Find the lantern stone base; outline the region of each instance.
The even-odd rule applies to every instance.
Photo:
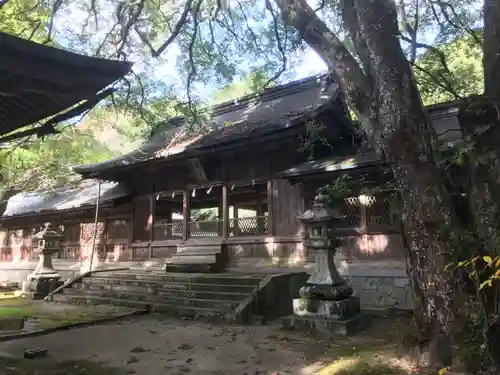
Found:
[[[353,289],[343,281],[337,285],[325,284],[309,284],[309,283],[300,289],[299,294],[302,298],[306,299],[329,300],[345,300],[349,298],[353,293]]]
[[[295,316],[319,316],[327,318],[345,320],[360,314],[360,301],[359,297],[352,296],[346,299],[338,301],[321,300],[305,298],[293,299],[293,311]]]
[[[64,284],[64,280],[58,279],[39,278],[32,280],[23,282],[22,289],[24,293],[25,293],[33,299],[37,300],[38,299],[42,299],[48,296],[48,294],[60,286]]]
[[[282,325],[284,329],[318,333],[327,336],[349,336],[359,332],[362,328],[363,330],[364,322],[361,315],[345,320],[339,320],[322,317],[308,317],[290,316],[282,318]]]
[[[352,296],[343,300],[337,301],[322,300],[306,298],[293,299],[293,308],[294,316],[291,316],[283,318],[283,327],[287,329],[298,329],[313,330],[332,335],[338,334],[343,335],[350,335],[360,330],[363,322],[360,313],[360,298]]]

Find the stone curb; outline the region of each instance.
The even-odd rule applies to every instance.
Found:
[[[97,319],[91,321],[77,322],[55,327],[24,332],[0,335],[0,342],[31,337],[39,336],[52,333],[63,330],[66,330],[74,328],[81,328],[93,325],[107,323],[117,321],[126,318],[134,316],[145,315],[150,312],[147,310],[140,310],[124,313],[110,317],[106,317]]]

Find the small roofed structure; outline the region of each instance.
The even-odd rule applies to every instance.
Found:
[[[38,193],[19,193],[11,197],[7,202],[5,210],[1,217],[17,217],[25,215],[33,215],[45,213],[52,213],[55,211],[68,211],[82,209],[94,209],[97,199],[99,189],[97,181],[91,180],[87,180],[74,187],[60,187],[48,192]],[[99,201],[103,204],[109,203],[117,199],[125,197],[129,194],[124,187],[116,183],[111,182],[101,183]]]
[[[105,89],[130,71],[132,64],[128,62],[102,59],[77,54],[27,40],[5,33],[0,33],[0,97],[0,143],[32,134],[44,135],[53,132],[56,123],[75,117],[90,109],[105,97],[112,93],[111,89]],[[32,125],[57,114],[60,114],[26,131],[7,135],[28,125]],[[68,112],[60,113],[72,107]]]

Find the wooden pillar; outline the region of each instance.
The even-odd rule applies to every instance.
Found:
[[[105,219],[103,221],[103,231],[101,237],[101,242],[100,240],[103,257],[106,261],[107,260],[108,250],[107,252],[108,247],[108,243],[109,233],[108,234],[109,228],[109,220]]]
[[[218,236],[222,236],[223,232],[223,211],[224,213],[223,207],[222,198],[218,206],[218,212],[217,216],[218,222],[217,224]]]
[[[223,184],[222,188],[222,235],[223,239],[227,239],[229,234],[229,212],[228,189],[227,185]]]
[[[234,236],[238,236],[239,234],[239,222],[238,211],[238,207],[235,203],[233,206],[233,226]]]
[[[260,195],[257,198],[256,209],[257,223],[257,228],[258,234],[265,234],[264,220],[263,215],[264,217],[263,208],[262,199]]]
[[[268,235],[273,236],[275,235],[274,214],[274,182],[271,180],[267,182],[267,192],[268,214]]]
[[[172,215],[173,211],[171,206],[169,206],[168,210],[167,208],[166,226],[165,231],[165,235],[167,239],[172,238],[173,233],[172,230]]]
[[[148,259],[151,259],[153,254],[152,253],[152,245],[154,228],[155,220],[155,202],[156,202],[155,198],[151,195],[150,194],[148,201],[149,218],[148,219],[149,224],[148,227]]]
[[[366,231],[367,225],[367,212],[366,205],[362,204],[358,198],[358,207],[360,214],[360,228],[364,231]]]
[[[155,200],[153,196],[149,196],[148,199],[148,209],[149,213],[148,218],[148,240],[151,241],[153,240],[153,229],[155,222]]]
[[[183,240],[187,240],[188,239],[190,234],[189,231],[190,227],[189,226],[190,217],[191,205],[191,195],[189,190],[185,190],[183,193]]]

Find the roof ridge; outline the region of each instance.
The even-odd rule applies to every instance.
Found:
[[[243,108],[249,104],[258,100],[267,101],[292,94],[302,90],[306,89],[315,84],[320,84],[322,80],[328,75],[325,73],[311,76],[266,89],[262,93],[256,92],[228,101],[215,105],[210,108],[210,117],[214,117]],[[157,128],[143,144],[153,142],[163,134],[173,130],[185,124],[185,116],[179,115],[164,120],[157,123]]]
[[[327,76],[326,72],[321,74],[318,74],[273,87],[267,88],[262,92],[256,92],[212,106],[211,111],[211,115],[214,116],[233,111],[242,107],[256,100],[268,101],[283,96],[308,88],[309,84],[313,84],[315,81],[319,84],[322,79]]]

